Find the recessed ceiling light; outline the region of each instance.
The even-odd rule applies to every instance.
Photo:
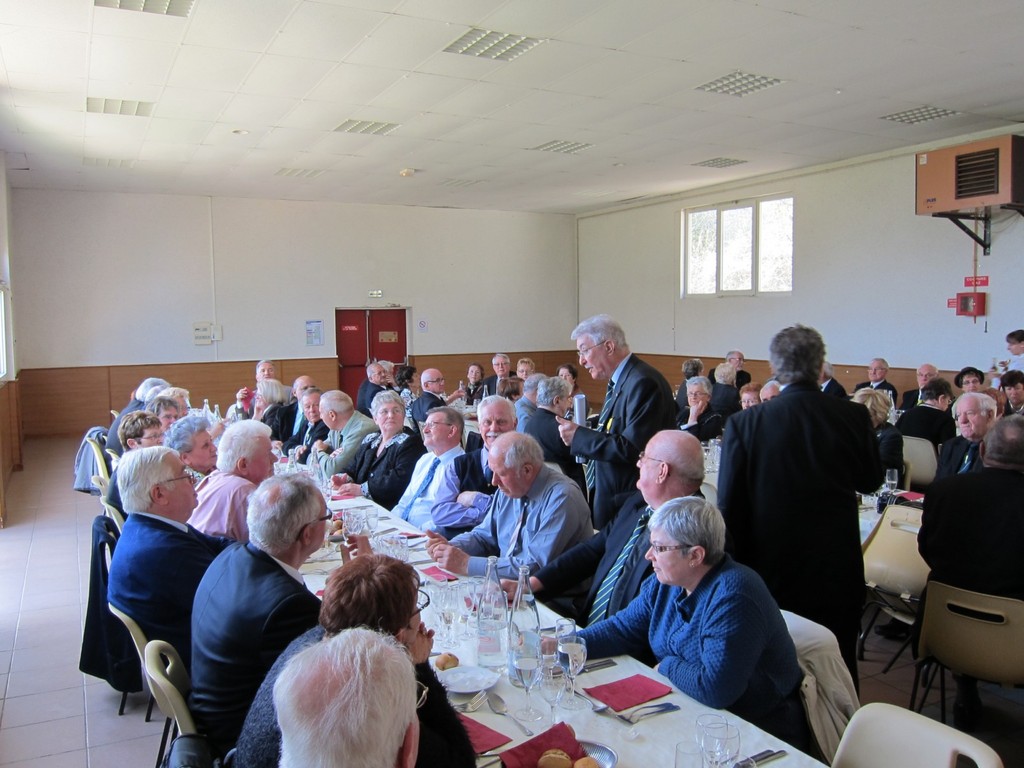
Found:
[[[335,132],[343,132],[356,134],[387,135],[397,129],[401,124],[350,119],[345,121],[334,129]]]
[[[126,159],[109,159],[88,157],[84,157],[81,163],[85,166],[92,167],[123,168],[130,169],[134,167],[135,161]]]
[[[136,11],[187,18],[192,10],[195,0],[94,0],[94,6],[116,9]]]
[[[749,162],[745,160],[721,157],[717,157],[693,164],[695,166],[714,168],[724,168]]]
[[[314,179],[326,172],[322,169],[317,170],[313,169],[281,168],[273,175],[292,178]]]
[[[887,115],[880,118],[909,125],[913,125],[933,120],[963,114],[959,112],[942,108],[926,106]]]
[[[412,168],[403,168],[399,173],[400,176],[404,178],[412,177],[416,173],[416,169]]]
[[[471,186],[481,183],[481,180],[459,179],[448,178],[441,181],[439,185],[454,188],[459,188]]]
[[[736,71],[730,74],[698,86],[694,89],[707,92],[740,97],[781,84],[783,80],[769,76],[752,74],[740,71]]]
[[[545,41],[541,39],[476,28],[472,28],[442,51],[447,52],[500,61],[511,61]]]
[[[236,135],[248,135],[249,131],[245,129],[236,129],[231,132]]]
[[[588,143],[565,141],[567,140],[554,140],[529,149],[534,150],[570,154],[574,154],[592,148],[594,145]]]

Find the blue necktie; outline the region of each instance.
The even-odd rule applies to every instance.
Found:
[[[408,521],[411,509],[414,504],[425,492],[429,486],[441,461],[440,457],[435,456],[428,470],[424,479],[416,492],[410,500],[408,507],[402,513],[403,520]]]
[[[612,397],[615,385],[613,381],[609,380],[606,392],[606,396],[599,417],[597,427],[598,431],[602,432],[606,432],[606,421],[610,413]],[[587,487],[590,491],[594,491],[595,485],[596,459],[590,458],[584,468]]]
[[[602,582],[595,597],[588,619],[588,626],[592,626],[596,622],[606,618],[608,606],[618,580],[624,569],[627,560],[638,540],[646,528],[651,515],[651,510],[648,506],[644,513],[640,516],[630,537]]]
[[[970,472],[978,451],[978,443],[974,442],[971,442],[968,447],[962,464],[958,472],[958,474]]]

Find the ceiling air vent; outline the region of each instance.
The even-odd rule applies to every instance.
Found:
[[[999,147],[982,151],[955,156],[955,195],[957,199],[999,193]]]

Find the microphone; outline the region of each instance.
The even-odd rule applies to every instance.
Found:
[[[578,425],[584,426],[587,424],[588,410],[588,405],[586,395],[582,393],[573,396],[573,416],[572,421]],[[586,459],[581,456],[575,456],[576,462],[580,464],[586,463]]]

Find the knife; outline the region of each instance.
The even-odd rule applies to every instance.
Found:
[[[582,669],[580,674],[584,674],[590,672],[618,665],[614,659],[609,658],[605,658],[586,663]]]
[[[770,761],[783,757],[788,753],[784,750],[774,750],[768,749],[743,759],[750,760],[759,766]],[[743,760],[734,765],[734,768],[741,768]]]

